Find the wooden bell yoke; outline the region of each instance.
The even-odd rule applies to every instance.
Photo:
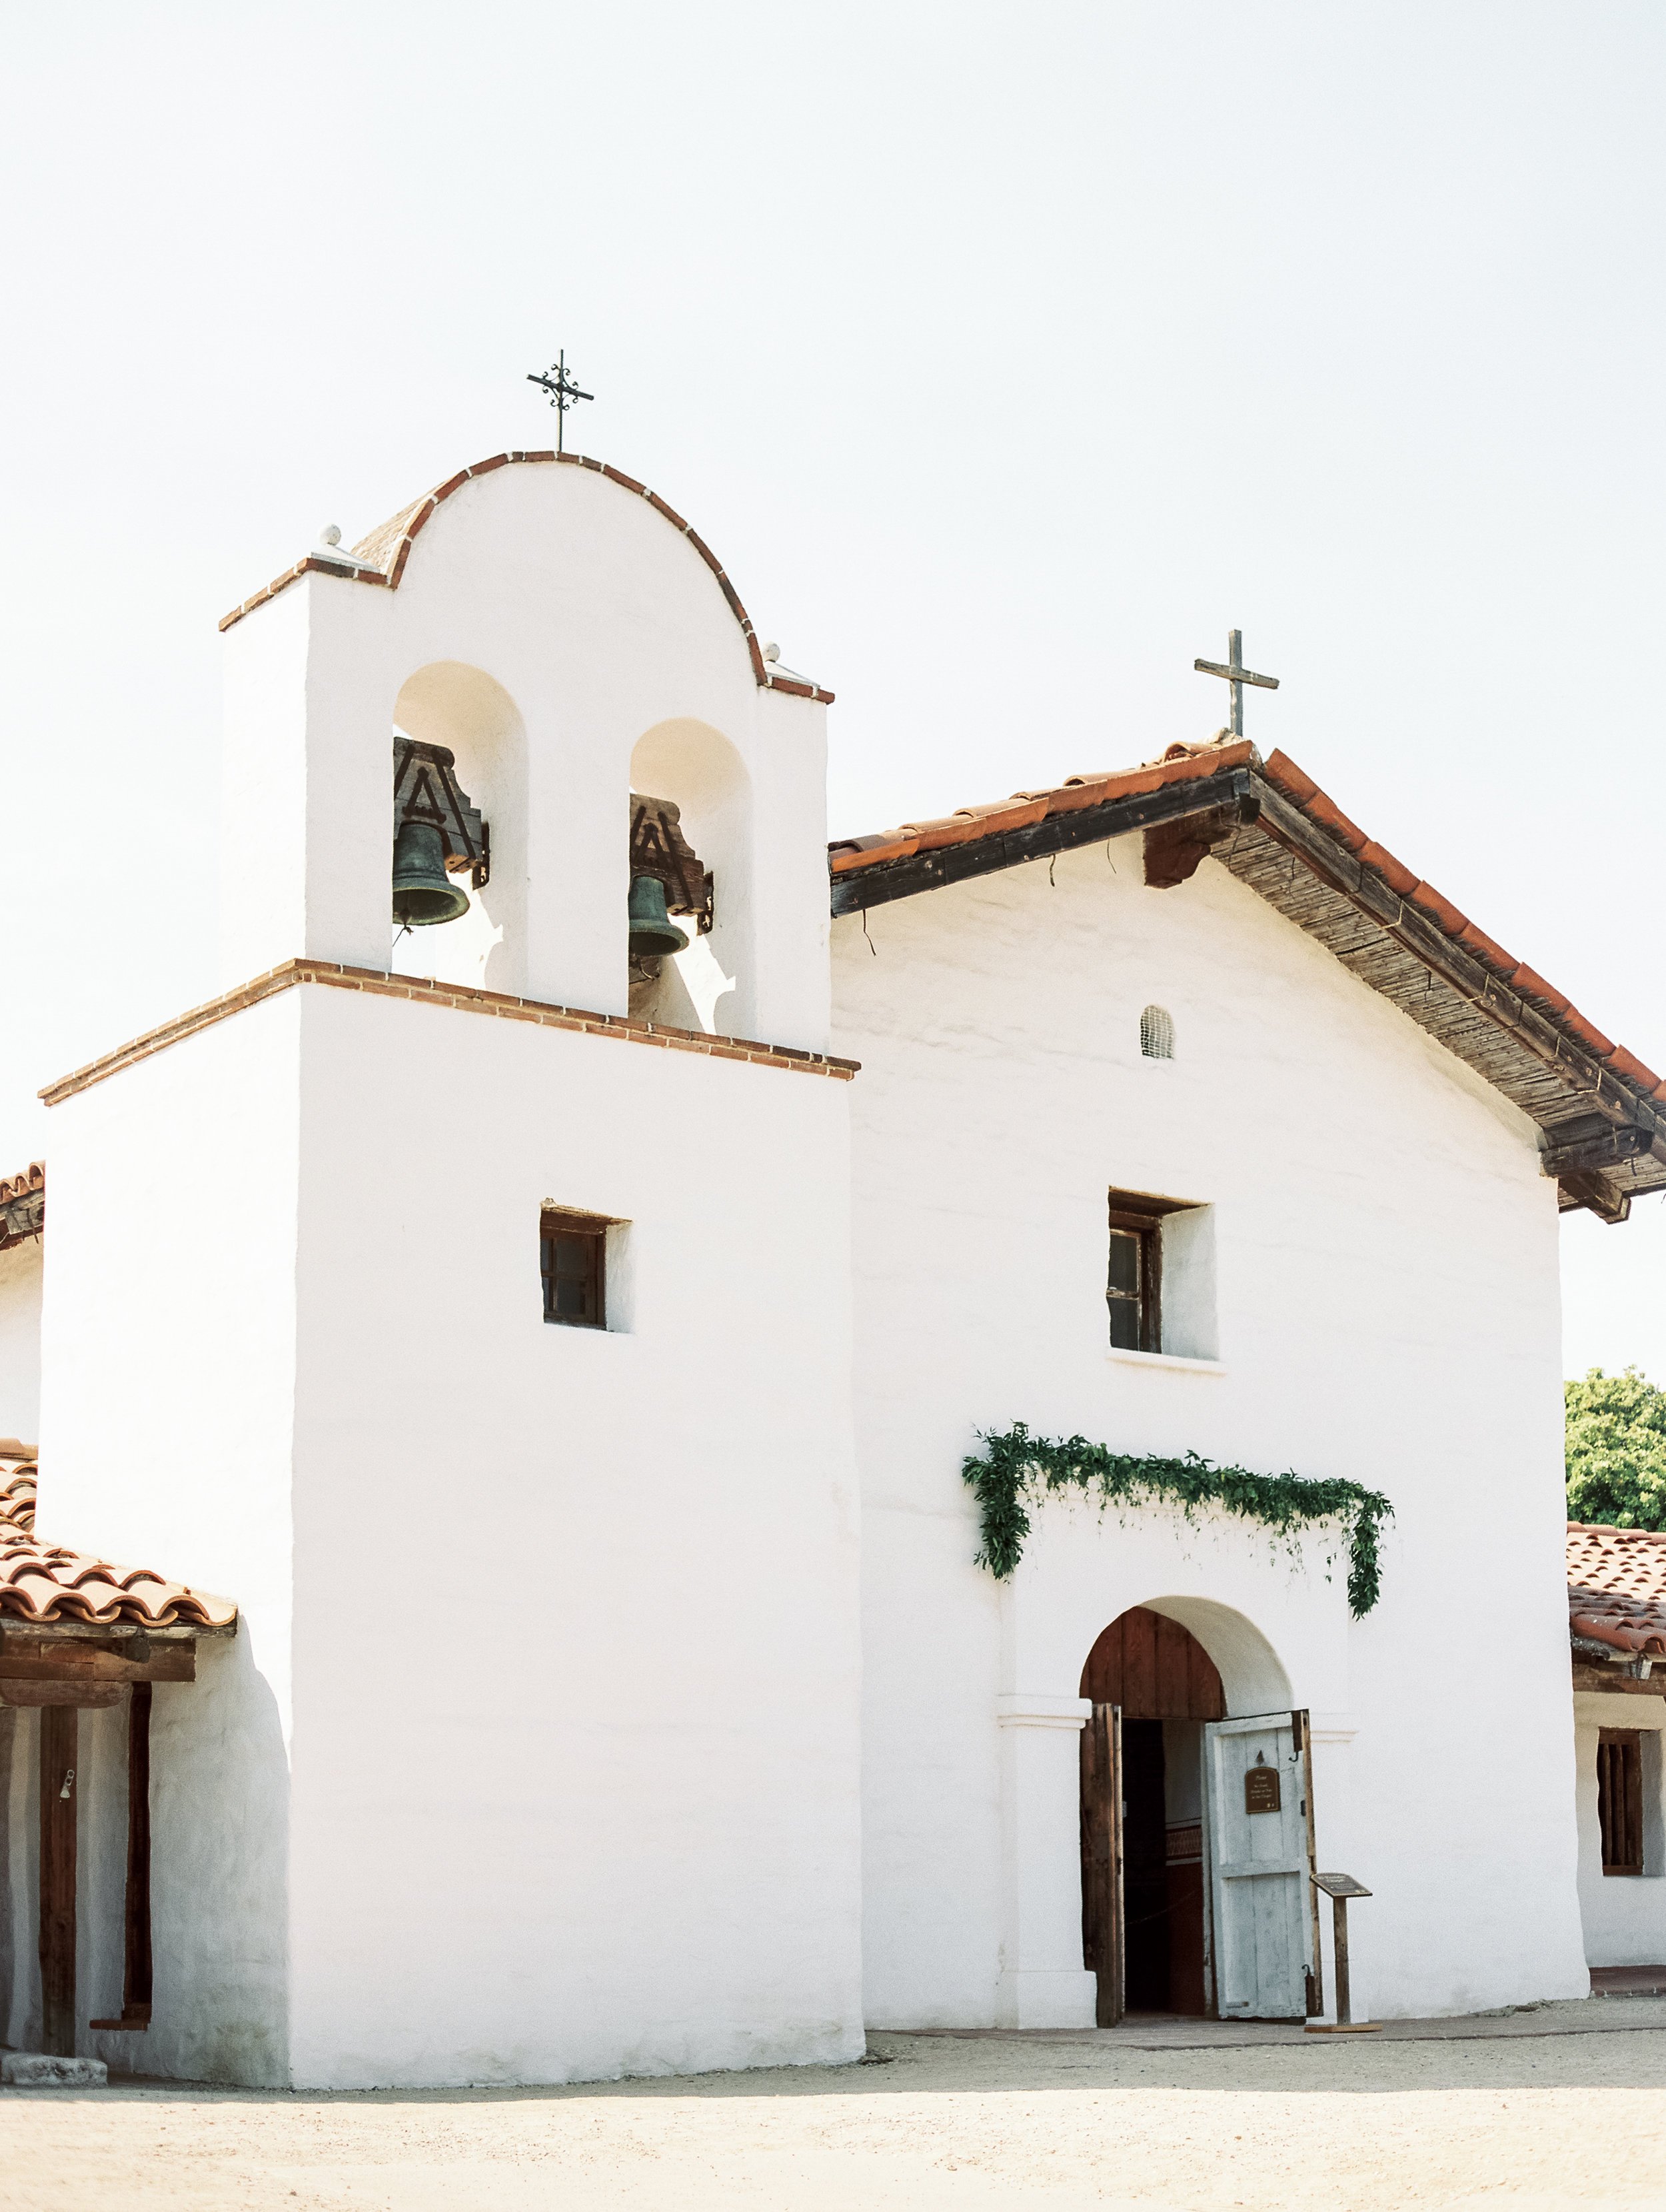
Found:
[[[38,1711],[40,1830],[38,1915],[44,2051],[58,2056],[75,2055],[77,1906],[77,1809],[81,1790],[79,1711],[127,1705],[127,1826],[122,2008],[119,2016],[90,2020],[94,2031],[142,2031],[150,2025],[152,1997],[149,1782],[153,1685],[194,1682],[198,1639],[236,1633],[236,1607],[149,1571],[114,1566],[95,1557],[41,1543],[34,1534],[35,1470],[33,1455],[9,1439],[0,1442],[0,1707]]]

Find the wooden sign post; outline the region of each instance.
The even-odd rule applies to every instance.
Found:
[[[1312,1877],[1316,1888],[1332,1897],[1337,2021],[1333,2024],[1309,2022],[1304,2032],[1314,2034],[1379,2033],[1378,2023],[1352,2021],[1347,1911],[1348,1899],[1371,1896],[1372,1893],[1350,1875],[1339,1873],[1317,1873]]]

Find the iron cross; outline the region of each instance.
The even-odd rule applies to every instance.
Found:
[[[1251,672],[1242,665],[1241,632],[1235,629],[1229,633],[1229,662],[1225,666],[1199,659],[1195,660],[1195,670],[1229,680],[1230,690],[1230,732],[1235,737],[1243,736],[1243,687],[1245,684],[1262,688],[1279,689],[1279,679]]]
[[[591,401],[594,396],[581,390],[569,378],[566,370],[563,348],[558,357],[558,362],[541,374],[529,373],[526,380],[538,385],[550,394],[550,404],[557,410],[557,453],[563,450],[564,416],[569,407],[580,400]]]

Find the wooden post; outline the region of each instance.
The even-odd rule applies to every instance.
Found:
[[[152,1962],[150,1902],[150,1725],[153,1688],[149,1680],[132,1685],[129,1711],[127,1856],[125,1897],[125,1941],[123,2008],[119,2017],[93,2020],[88,2025],[102,2032],[143,2031],[149,2027],[152,2002]]]
[[[1377,2033],[1377,2023],[1354,2023],[1352,2019],[1347,1909],[1349,1898],[1371,1897],[1371,1892],[1353,1877],[1342,1873],[1316,1873],[1312,1878],[1316,1890],[1322,1890],[1333,1899],[1333,1922],[1337,2019],[1333,2025],[1310,2021],[1304,2032],[1318,2035]]]
[[[74,1705],[50,1705],[40,1708],[39,1933],[43,2014],[42,2048],[50,2056],[75,2056],[76,1954],[76,1814],[78,1712]]]
[[[152,1996],[152,1967],[150,1904],[149,1734],[153,1690],[148,1680],[132,1686],[130,1711],[128,1784],[129,1789],[123,2018],[135,2025],[149,2023]]]
[[[1337,2025],[1344,2027],[1351,2025],[1351,1998],[1347,1920],[1347,1896],[1339,1894],[1333,1896],[1334,1954]]]

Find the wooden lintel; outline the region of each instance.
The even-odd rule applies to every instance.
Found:
[[[30,1680],[0,1680],[0,1706],[40,1709],[112,1707],[120,1702],[125,1689],[121,1682],[81,1678]]]
[[[1559,1179],[1568,1175],[1599,1172],[1641,1158],[1666,1158],[1666,1142],[1643,1127],[1629,1126],[1614,1127],[1563,1143],[1550,1142],[1541,1154],[1541,1171],[1545,1176]]]
[[[1572,1668],[1572,1686],[1575,1691],[1638,1696],[1666,1697],[1666,1672],[1657,1671],[1645,1680],[1622,1671],[1620,1665],[1589,1665],[1574,1662]],[[1665,1662],[1657,1662],[1657,1669]]]
[[[112,1649],[82,1641],[58,1641],[48,1636],[22,1637],[13,1632],[0,1639],[0,1697],[7,1696],[9,1686],[70,1679],[119,1686],[130,1681],[192,1682],[196,1678],[194,1646],[189,1643],[149,1646],[149,1657],[142,1661],[127,1657],[120,1648]]]
[[[1232,835],[1240,824],[1237,808],[1219,807],[1201,814],[1187,816],[1148,827],[1144,835],[1144,879],[1148,888],[1173,889],[1189,880],[1213,847]]]
[[[1622,1225],[1629,1218],[1631,1194],[1616,1192],[1602,1173],[1566,1173],[1559,1178],[1560,1210],[1565,1212],[1583,1209],[1590,1211],[1609,1225]]]
[[[831,877],[830,908],[835,918],[1079,848],[1096,844],[1188,816],[1213,813],[1224,805],[1237,808],[1240,822],[1256,818],[1256,796],[1250,770],[1241,768],[1075,811],[1049,815],[1037,823]]]
[[[104,1624],[58,1620],[36,1623],[11,1615],[0,1615],[0,1647],[9,1639],[49,1638],[54,1641],[91,1642],[118,1650],[130,1642],[146,1641],[154,1648],[194,1644],[207,1638],[234,1638],[239,1631],[236,1620],[222,1624],[173,1624],[164,1626],[146,1627],[128,1623]]]

